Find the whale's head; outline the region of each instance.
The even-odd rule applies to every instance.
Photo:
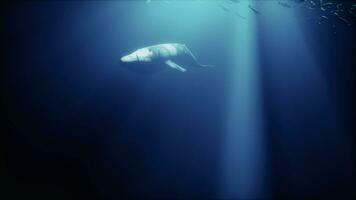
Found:
[[[121,60],[123,62],[150,62],[152,61],[153,53],[149,48],[141,48],[143,49],[139,49],[128,55],[122,57]]]

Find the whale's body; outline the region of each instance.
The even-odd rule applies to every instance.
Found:
[[[188,57],[192,62],[193,60],[194,65],[201,67],[211,67],[208,65],[203,65],[199,63],[191,51],[184,44],[174,43],[169,43],[165,44],[160,44],[141,48],[128,55],[122,57],[121,60],[123,62],[163,62],[170,67],[178,70],[184,72],[187,70],[172,60],[179,60],[183,57]]]

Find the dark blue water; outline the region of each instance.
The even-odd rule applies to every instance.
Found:
[[[355,115],[354,99],[355,71],[355,19],[348,14],[346,23],[331,12],[325,13],[317,6],[311,9],[293,1],[283,1],[292,7],[280,5],[275,1],[219,1],[170,1],[66,2],[42,2],[8,2],[2,10],[4,49],[2,88],[2,109],[5,116],[1,155],[1,180],[6,186],[6,191],[16,199],[32,197],[39,199],[158,199],[265,199],[352,198],[354,181]],[[185,43],[194,53],[200,62],[216,66],[206,69],[187,66],[187,72],[182,72],[166,67],[162,69],[138,71],[120,63],[120,58],[136,49],[150,45],[171,42]],[[352,8],[352,2],[342,4],[344,10]],[[319,18],[325,15],[329,20]]]

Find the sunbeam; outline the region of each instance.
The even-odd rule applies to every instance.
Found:
[[[236,198],[241,199],[262,198],[266,198],[265,167],[265,156],[263,128],[263,122],[259,73],[259,62],[256,33],[256,21],[255,14],[246,8],[249,2],[243,2],[239,5],[238,12],[247,17],[247,22],[232,24],[233,32],[231,41],[232,59],[230,64],[233,65],[230,74],[230,86],[229,91],[230,95],[227,106],[227,125],[222,154],[222,171],[221,194],[223,198]]]

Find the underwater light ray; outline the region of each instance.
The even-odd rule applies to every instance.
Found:
[[[256,14],[246,7],[251,2],[241,2],[237,11],[246,17],[246,22],[233,25],[234,32],[232,41],[234,45],[232,48],[233,54],[231,63],[233,66],[231,74],[231,84],[230,97],[227,109],[228,116],[224,148],[222,155],[222,175],[220,193],[221,198],[240,198],[244,199],[257,198],[265,198],[264,165],[265,167],[264,152],[263,124],[262,115],[261,102],[258,74],[258,59],[256,41],[256,29],[255,18]]]

